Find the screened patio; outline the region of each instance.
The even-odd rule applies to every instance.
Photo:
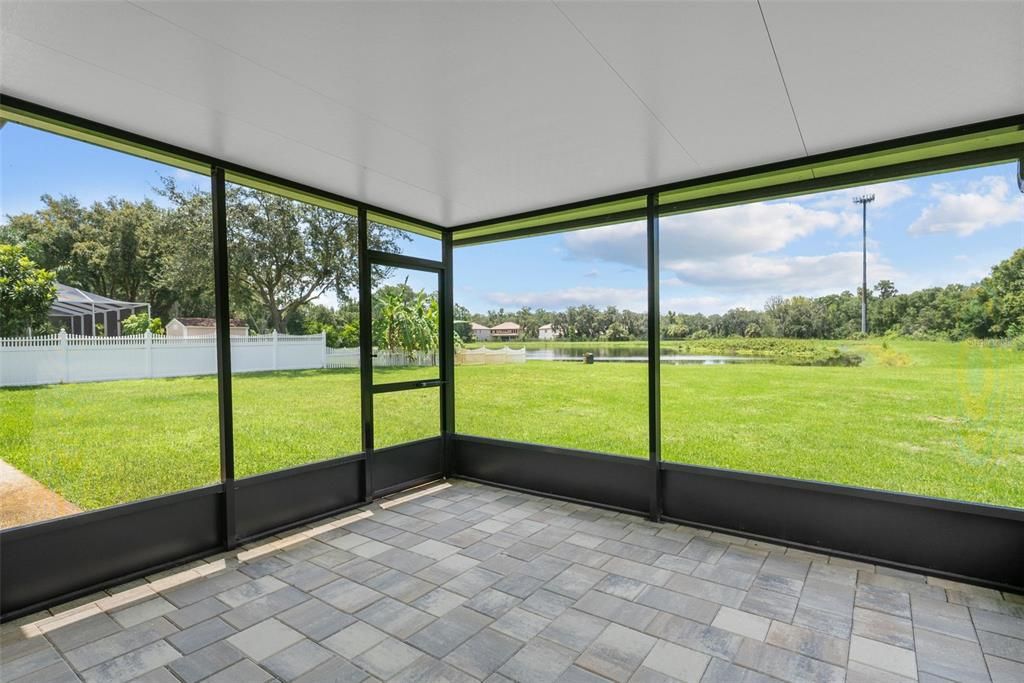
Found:
[[[144,308],[149,314],[149,304],[116,300],[97,294],[57,283],[57,297],[50,309],[50,318],[59,320],[63,323],[70,334],[96,336],[98,323],[106,336],[120,336],[120,321]]]
[[[946,338],[941,364],[931,338],[874,329],[889,293],[869,293],[867,273],[899,273],[874,251],[866,201],[883,210],[901,183],[928,182],[934,195],[956,181],[1003,223],[1011,248],[1024,249],[1024,2],[881,4],[764,1],[727,3],[2,3],[1,131],[11,178],[46,178],[31,165],[57,139],[88,181],[67,186],[100,203],[116,158],[136,185],[117,185],[146,219],[151,303],[105,302],[215,320],[215,341],[182,350],[204,373],[118,375],[115,381],[35,382],[0,389],[2,459],[83,511],[0,530],[1,678],[5,680],[220,680],[1018,681],[1024,676],[1024,517],[1017,328],[990,326],[976,339]],[[769,312],[723,333],[691,329],[710,297],[677,295],[673,287],[749,270],[769,302],[789,272],[735,246],[755,238],[770,241],[792,220],[812,214],[855,245],[844,260],[815,259],[816,278],[852,265],[844,301],[855,324],[842,337],[762,330]],[[59,223],[99,243],[114,201],[105,209],[41,208],[0,234],[46,268],[87,281],[95,271],[43,239]],[[733,234],[709,215],[805,202],[808,208],[755,217]],[[505,306],[549,315],[515,320],[516,337],[491,346],[471,335],[513,317]],[[616,307],[624,314],[592,335],[578,313]],[[93,423],[110,424],[115,413],[122,447],[90,443]],[[267,342],[267,362],[251,373],[231,352]],[[853,227],[820,213],[862,199]],[[558,279],[569,246],[579,250],[579,281]],[[288,348],[315,344],[313,362],[288,365]],[[463,304],[489,286],[490,319]],[[242,317],[253,334],[233,342],[228,327]],[[933,301],[915,321],[943,317]],[[795,250],[786,267],[818,258]],[[947,232],[964,239],[981,229],[955,227]],[[715,261],[708,243],[734,249]],[[908,235],[930,234],[907,217]]]

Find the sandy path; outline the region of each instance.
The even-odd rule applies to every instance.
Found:
[[[0,459],[0,528],[6,528],[80,512],[79,508],[4,461]]]

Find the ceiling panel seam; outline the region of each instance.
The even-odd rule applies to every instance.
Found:
[[[551,0],[551,3],[570,25],[583,39],[619,80],[657,123],[672,139],[691,162],[699,169],[704,168],[699,163],[670,129],[596,46],[585,33],[566,13],[559,5],[556,0]]]
[[[443,202],[451,200],[437,192],[379,171],[341,156],[313,146],[245,119],[226,113],[202,103],[181,96],[151,84],[142,82],[98,64],[85,60],[49,45],[44,44],[16,33],[9,33],[27,42],[113,76],[163,94],[180,101],[216,114],[228,120],[236,120],[264,133],[298,146],[304,147],[312,151],[350,164],[369,173],[383,177],[408,187],[431,195]],[[475,208],[456,203],[466,209]],[[359,201],[370,201],[364,197]]]
[[[801,143],[805,156],[809,155],[808,150],[795,108],[781,64],[778,56],[761,1],[757,0],[758,7],[766,33],[786,96]]]
[[[186,32],[201,40],[238,57],[326,100],[334,103],[375,124],[392,131],[428,150],[443,154],[443,150],[385,121],[381,120],[354,106],[295,79],[247,55],[198,33],[182,25],[147,7],[142,6],[131,0],[126,0],[127,3],[178,29]],[[438,193],[437,191],[419,188],[466,209],[479,211],[480,208],[455,201]],[[416,187],[420,186],[397,178],[392,179]],[[475,166],[469,167],[476,172],[484,172],[483,168]],[[518,193],[525,195],[520,188]]]

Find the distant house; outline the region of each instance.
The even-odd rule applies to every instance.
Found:
[[[493,327],[489,331],[491,338],[498,341],[508,341],[518,339],[521,332],[520,326],[516,322],[507,321]]]
[[[554,326],[551,323],[539,326],[538,335],[539,340],[553,340],[562,336],[560,331],[555,330]]]
[[[490,328],[474,322],[470,324],[471,328],[471,334],[476,341],[487,341],[491,339],[491,335]]]
[[[210,336],[216,334],[216,324],[214,318],[175,318],[165,326],[166,337],[189,337]],[[248,336],[249,331],[248,327],[243,321],[234,318],[230,322],[230,336]]]

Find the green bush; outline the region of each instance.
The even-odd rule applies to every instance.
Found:
[[[121,323],[121,332],[125,335],[130,335],[143,334],[147,329],[154,334],[164,334],[165,330],[161,318],[157,317],[151,319],[147,313],[139,313],[125,318]]]
[[[40,267],[26,255],[22,247],[5,244],[0,244],[0,336],[11,337],[23,334],[32,330],[40,330],[45,326],[49,309],[56,296],[56,275],[52,272]]]
[[[664,348],[676,348],[680,353],[703,355],[748,356],[766,358],[778,363],[791,365],[856,366],[862,362],[862,357],[825,342],[817,340],[806,340],[771,337],[757,337],[701,338],[692,337],[687,340],[665,344]]]

